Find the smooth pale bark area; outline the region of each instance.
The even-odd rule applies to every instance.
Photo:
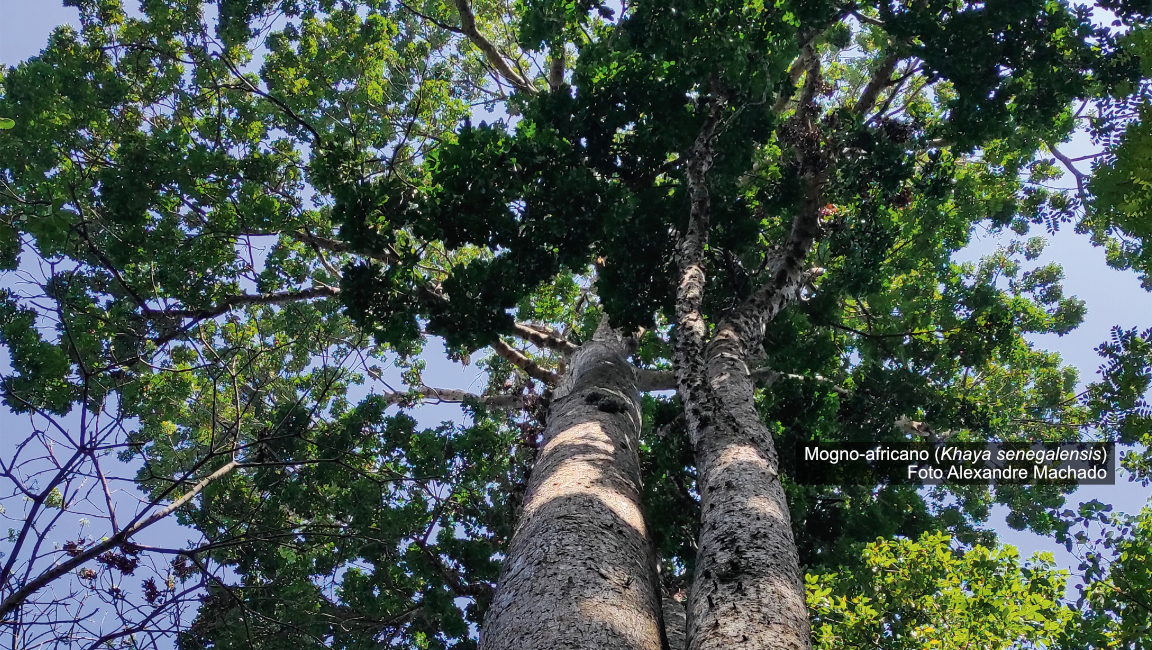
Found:
[[[810,630],[803,583],[785,495],[778,473],[778,461],[771,434],[760,420],[754,404],[754,386],[738,342],[718,334],[708,345],[707,372],[711,397],[696,450],[702,525],[694,577],[688,602],[688,650],[729,650],[734,647],[762,650],[807,650],[810,646]]]
[[[548,650],[559,649],[616,650],[666,650],[655,556],[644,517],[638,451],[641,410],[635,370],[627,360],[629,344],[603,325],[594,338],[575,352],[569,364],[569,372],[555,392],[543,443],[532,473],[521,518],[509,546],[498,587],[481,632],[481,650]]]

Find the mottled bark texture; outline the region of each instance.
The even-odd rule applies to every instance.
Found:
[[[701,528],[695,571],[688,602],[688,650],[706,650],[737,647],[777,650],[802,650],[810,647],[810,631],[803,583],[785,495],[779,476],[777,457],[770,432],[761,422],[754,403],[754,386],[738,342],[716,336],[709,345],[707,373],[711,403],[704,407],[696,452],[698,487],[701,497]]]
[[[699,398],[687,403],[686,412],[696,412],[696,456],[698,489],[701,496],[701,530],[694,576],[688,600],[688,650],[710,650],[725,648],[735,642],[748,647],[769,650],[806,650],[811,647],[804,587],[774,443],[755,407],[754,384],[746,360],[763,339],[766,324],[797,296],[811,276],[802,266],[803,256],[811,246],[815,219],[796,218],[787,251],[772,282],[749,298],[730,318],[718,324],[705,352],[705,382]],[[810,216],[818,213],[814,207],[806,204],[803,212]]]
[[[666,634],[670,650],[686,650],[686,614],[685,603],[668,596],[664,596],[663,601],[663,612]]]
[[[687,157],[686,170],[691,208],[687,230],[681,236],[675,250],[678,273],[676,304],[676,325],[673,354],[673,364],[678,393],[684,405],[698,404],[707,400],[704,372],[704,351],[707,338],[708,326],[703,314],[703,300],[707,277],[704,254],[708,239],[710,226],[710,194],[707,184],[707,174],[713,163],[714,154],[713,145],[725,106],[719,98],[713,98],[708,107],[709,112]],[[685,413],[690,441],[695,445],[701,411],[697,408],[686,408]]]
[[[794,146],[805,190],[787,240],[774,253],[769,280],[707,334],[697,323],[701,292],[691,290],[702,285],[695,268],[707,242],[709,201],[706,174],[712,154],[707,121],[686,168],[692,204],[689,233],[701,233],[695,240],[686,236],[679,247],[680,291],[678,295],[675,370],[689,435],[696,451],[697,485],[701,498],[701,529],[694,575],[687,605],[687,650],[726,650],[734,646],[770,650],[808,650],[811,645],[804,586],[773,438],[759,418],[748,360],[762,343],[766,326],[812,279],[803,263],[820,229],[820,202],[825,175],[820,134],[809,117],[819,70],[810,70],[797,114],[781,131],[781,140]]]
[[[641,411],[635,370],[627,361],[631,343],[604,326],[573,354],[567,374],[555,391],[545,435],[532,475],[522,514],[510,544],[495,596],[483,624],[480,646],[481,650],[661,650],[666,649],[655,555],[644,517],[638,451]]]

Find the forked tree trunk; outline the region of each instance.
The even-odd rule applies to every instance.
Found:
[[[532,474],[521,518],[510,543],[497,590],[481,631],[480,650],[666,650],[655,556],[643,513],[640,465],[638,455],[641,410],[635,370],[627,360],[629,344],[603,325],[594,338],[573,354],[568,372],[555,392],[544,440]]]
[[[677,252],[681,278],[677,299],[678,337],[676,344],[677,383],[695,453],[698,491],[701,497],[701,531],[687,609],[687,650],[728,650],[735,647],[763,650],[810,650],[811,642],[805,590],[774,442],[756,410],[754,385],[747,365],[750,352],[762,344],[766,327],[811,281],[803,263],[819,232],[826,167],[820,132],[812,120],[812,101],[820,75],[809,74],[797,113],[786,130],[796,152],[804,193],[787,239],[776,252],[769,280],[717,325],[709,338],[702,316],[704,244],[707,240],[710,200],[705,175],[711,163],[711,119],[705,123],[687,166],[692,202],[689,231]]]

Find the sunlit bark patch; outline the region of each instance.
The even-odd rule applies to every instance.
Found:
[[[626,361],[622,341],[601,338],[601,333],[573,355],[568,374],[557,385],[543,444],[532,473],[521,517],[508,549],[504,572],[480,635],[483,650],[587,649],[663,650],[664,645],[655,556],[643,515],[639,456],[640,409],[636,373]]]

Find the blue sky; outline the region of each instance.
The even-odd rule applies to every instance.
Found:
[[[1057,261],[1064,265],[1066,277],[1064,293],[1077,296],[1087,302],[1087,318],[1082,326],[1066,336],[1045,335],[1032,338],[1037,345],[1060,352],[1064,359],[1078,368],[1082,380],[1092,380],[1100,363],[1093,349],[1106,339],[1112,326],[1145,328],[1152,325],[1152,296],[1141,288],[1134,274],[1110,269],[1105,265],[1103,251],[1090,245],[1086,238],[1066,227],[1050,239],[1050,245],[1038,264]],[[39,52],[53,27],[66,22],[76,23],[76,10],[63,7],[59,0],[0,0],[0,64],[12,65]],[[1121,479],[1117,485],[1085,487],[1069,499],[1072,505],[1092,499],[1112,503],[1118,510],[1134,512],[1147,503],[1152,490]],[[1051,540],[1011,530],[1003,522],[1003,512],[993,518],[1005,542],[1018,546],[1025,557],[1035,550],[1052,550],[1062,566],[1076,567],[1073,559]],[[464,369],[458,365],[433,360],[424,376],[428,384],[465,388],[472,384],[479,389],[474,368]],[[422,424],[431,425],[456,416],[458,409],[443,406],[429,408],[418,414]],[[999,242],[994,236],[978,237],[964,254],[965,258],[974,259],[995,249]],[[1072,158],[1091,152],[1090,143],[1081,136],[1062,150]],[[0,432],[15,424],[12,414],[0,411]]]

